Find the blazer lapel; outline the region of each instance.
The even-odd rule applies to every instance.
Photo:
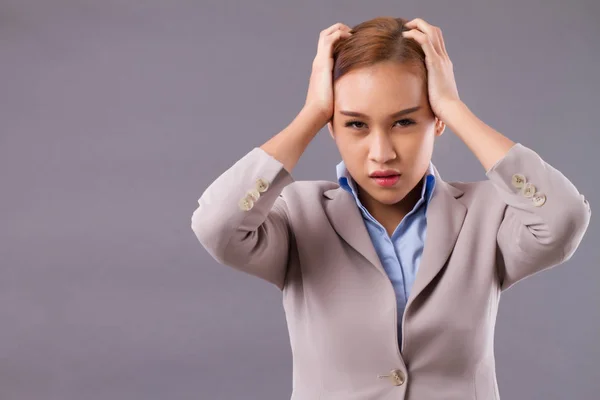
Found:
[[[372,242],[364,222],[360,211],[353,196],[345,190],[340,187],[323,192],[324,196],[332,200],[325,202],[324,208],[335,231],[352,247],[378,269],[387,276]]]
[[[436,276],[445,264],[453,249],[463,224],[467,211],[466,206],[456,199],[463,194],[461,190],[444,182],[434,166],[434,172],[436,179],[436,185],[426,211],[427,228],[423,252],[413,286],[410,292],[406,309]]]
[[[425,288],[435,277],[442,268],[451,253],[465,218],[467,208],[456,199],[461,196],[463,192],[443,181],[434,165],[433,169],[436,180],[435,188],[426,210],[427,228],[423,253],[416,278],[409,297],[407,307]],[[381,272],[387,275],[376,252],[363,220],[362,215],[352,195],[340,187],[324,191],[324,196],[331,200],[325,202],[325,211],[333,227],[340,236],[344,240]]]

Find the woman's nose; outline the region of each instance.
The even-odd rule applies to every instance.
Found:
[[[379,164],[384,164],[396,158],[396,154],[394,149],[393,144],[388,135],[383,133],[373,134],[373,138],[370,144],[370,156],[371,160]]]

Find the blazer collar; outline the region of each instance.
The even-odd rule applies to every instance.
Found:
[[[443,181],[436,167],[432,166],[436,182],[432,195],[426,210],[427,230],[423,253],[414,284],[409,297],[406,309],[437,275],[445,264],[454,246],[466,215],[466,207],[457,199],[462,195],[463,191]],[[324,191],[324,195],[327,199],[324,204],[326,213],[332,225],[341,238],[345,241],[382,273],[387,276],[374,247],[365,225],[360,211],[352,194],[340,187]]]

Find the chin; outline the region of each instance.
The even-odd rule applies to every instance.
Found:
[[[375,198],[379,202],[386,205],[393,205],[398,203],[404,199],[406,195],[405,193],[398,190],[390,191],[386,193],[379,193],[371,197]]]

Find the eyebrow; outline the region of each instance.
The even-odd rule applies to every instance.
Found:
[[[412,113],[421,109],[421,106],[415,106],[417,107],[408,108],[397,112],[390,115],[390,118],[395,118],[408,114]],[[340,110],[340,114],[353,117],[361,117],[368,118],[366,115],[359,112],[352,111]]]

